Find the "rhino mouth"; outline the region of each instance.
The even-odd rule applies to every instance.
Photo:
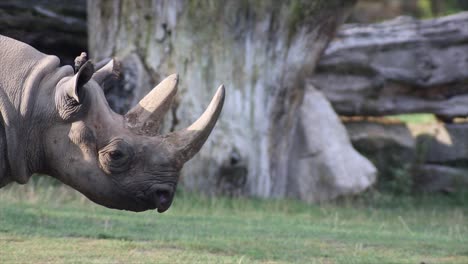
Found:
[[[167,190],[157,190],[154,195],[158,213],[162,213],[168,210],[168,209],[171,205],[172,204],[173,196],[171,192]]]
[[[173,197],[173,192],[172,192],[168,190],[157,190],[152,193],[147,195],[144,197],[138,197],[139,203],[138,202],[139,206],[138,209],[134,209],[134,211],[143,211],[151,209],[157,209],[158,213],[162,213],[168,210],[170,207],[172,203]]]
[[[134,196],[136,203],[132,202],[129,206],[127,210],[135,211],[137,212],[157,209],[158,213],[162,213],[168,210],[172,203],[174,197],[174,193],[173,188],[169,188],[169,186],[164,186],[167,188],[153,186],[147,189],[150,189],[142,194]]]

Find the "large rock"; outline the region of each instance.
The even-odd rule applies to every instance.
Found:
[[[402,17],[382,23],[365,25],[359,24],[344,25],[338,33],[337,37],[328,47],[317,68],[317,72],[312,78],[314,85],[323,92],[340,115],[353,115],[376,116],[405,113],[433,113],[445,119],[468,115],[468,55],[468,12],[436,19],[428,20],[418,20],[407,17]]]
[[[461,190],[466,190],[468,187],[468,168],[457,168],[440,165],[435,165],[425,164],[417,167],[414,171],[414,183],[415,189],[419,191],[430,192],[451,192]]]
[[[421,163],[440,164],[468,167],[468,123],[448,124],[437,123],[439,124],[426,125],[425,129],[421,128],[421,126],[414,125],[411,127],[414,131],[419,128],[417,135],[418,155]]]
[[[61,60],[62,64],[74,64],[74,58],[87,49],[86,1],[86,0],[17,0],[13,1],[0,1],[0,34],[11,37],[29,44],[43,53],[57,55]]]
[[[415,190],[426,191],[428,192],[441,191],[447,192],[461,190],[468,188],[468,123],[445,124],[440,123],[420,125],[414,124],[409,126],[413,134],[417,139],[418,160],[413,172],[414,184]]]
[[[179,93],[171,113],[170,123],[164,127],[168,130],[185,127],[195,120],[202,112],[218,85],[222,83],[226,84],[226,97],[223,112],[215,128],[200,153],[186,166],[181,180],[187,189],[211,193],[226,190],[232,195],[242,194],[266,197],[286,197],[288,182],[288,159],[294,137],[293,128],[302,100],[306,78],[313,74],[318,59],[356,1],[345,0],[323,1],[290,0],[286,1],[176,1],[172,0],[150,1],[90,1],[88,3],[88,22],[91,57],[99,60],[107,57],[134,58],[132,63],[143,66],[131,74],[123,73],[127,81],[134,76],[141,76],[142,83],[135,81],[129,90],[148,90],[144,76],[150,77],[150,83],[156,83],[163,77],[174,72],[180,73]],[[128,94],[129,98],[114,96],[111,100],[134,100],[141,91],[119,91],[115,89],[109,93]],[[112,105],[125,106],[127,102],[111,102]],[[123,67],[128,63],[124,58]]]
[[[411,132],[405,124],[399,123],[368,122],[364,121],[360,122],[347,122],[345,125],[352,143],[355,149],[372,161],[379,171],[379,183],[382,180],[392,180],[395,176],[395,170],[407,170],[414,161],[415,156],[416,144]]]
[[[329,200],[339,196],[359,193],[373,184],[376,179],[376,169],[373,164],[356,151],[352,146],[345,128],[329,103],[322,94],[312,86],[308,86],[306,90],[304,100],[300,110],[295,130],[295,135],[292,147],[295,151],[290,154],[289,168],[288,195],[310,202]]]

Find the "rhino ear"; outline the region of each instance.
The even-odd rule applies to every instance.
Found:
[[[66,91],[68,96],[75,99],[78,104],[82,101],[79,99],[83,97],[82,90],[83,86],[92,78],[94,71],[94,66],[91,61],[87,61],[84,65],[81,66],[79,70],[75,75],[72,80],[72,85],[68,86]]]
[[[98,84],[102,86],[107,80],[113,77],[118,77],[119,73],[120,64],[115,59],[111,59],[109,62],[104,65],[104,66],[100,67],[98,66],[102,63],[101,62],[97,64],[97,68],[100,68],[93,75],[92,77]]]

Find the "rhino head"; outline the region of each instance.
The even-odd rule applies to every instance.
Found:
[[[224,87],[220,86],[211,102],[200,118],[187,128],[164,135],[159,135],[158,130],[165,114],[169,109],[177,90],[178,76],[174,74],[166,78],[158,85],[132,109],[123,116],[111,111],[101,88],[102,82],[112,73],[113,61],[95,73],[93,64],[88,60],[76,74],[62,79],[56,84],[54,96],[56,115],[59,120],[45,132],[44,153],[47,161],[46,172],[79,191],[96,203],[112,208],[134,211],[141,211],[157,208],[158,212],[164,212],[170,207],[175,193],[180,171],[184,163],[200,150],[215,125],[223,105],[224,97]]]

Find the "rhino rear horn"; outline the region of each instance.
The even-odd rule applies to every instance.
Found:
[[[178,78],[178,74],[172,74],[165,79],[159,84],[148,94],[134,107],[125,115],[128,127],[137,134],[143,134],[151,136],[156,135],[158,131],[165,114],[169,109],[177,90]]]
[[[218,89],[206,110],[199,118],[199,119],[187,128],[171,133],[166,136],[166,139],[174,148],[175,155],[180,162],[185,162],[192,158],[201,148],[207,139],[217,121],[222,109],[224,103],[225,93],[224,85],[221,85]]]
[[[115,59],[111,59],[109,62],[101,61],[106,64],[100,68],[99,67],[101,63],[96,64],[96,67],[99,68],[93,75],[92,77],[98,84],[103,85],[104,82],[110,78],[119,76],[119,72],[120,64]]]

